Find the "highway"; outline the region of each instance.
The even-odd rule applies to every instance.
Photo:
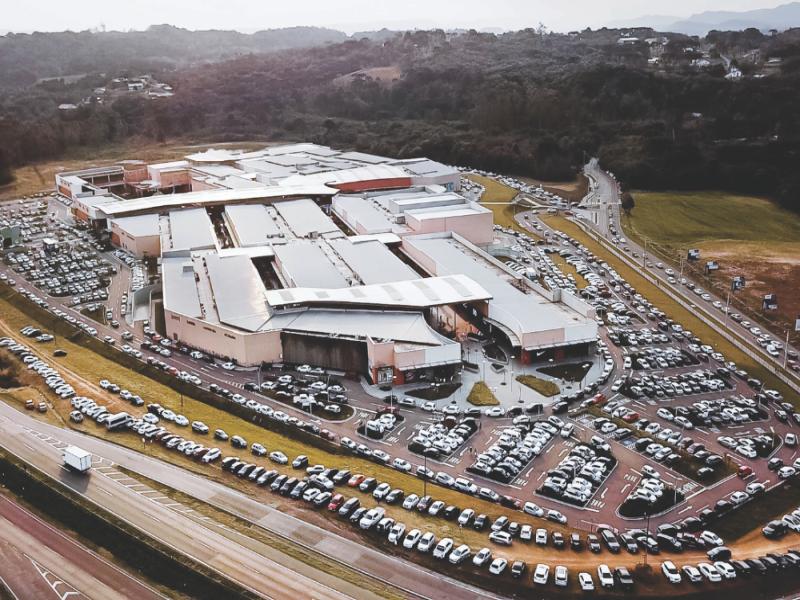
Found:
[[[161,594],[59,531],[6,496],[0,495],[0,578],[18,599],[75,598],[110,600],[134,598],[142,600],[153,600],[165,597]]]
[[[712,290],[707,290],[711,300],[705,301],[679,282],[673,285],[668,282],[665,270],[644,267],[645,263],[654,265],[664,259],[641,247],[632,240],[625,238],[630,254],[619,252],[621,258],[658,281],[661,287],[683,298],[690,306],[701,307],[708,317],[698,314],[708,324],[725,337],[731,338],[754,358],[795,391],[800,393],[800,377],[793,373],[780,371],[785,358],[784,353],[777,357],[773,357],[757,344],[753,335],[746,327],[730,319],[726,319],[724,313],[712,305],[718,301],[724,308],[727,298],[715,296]],[[595,190],[582,205],[586,210],[580,213],[583,221],[603,236],[607,245],[613,246],[611,227],[615,226],[618,232],[623,233],[620,221],[620,213],[618,183],[602,169],[594,158],[585,168],[585,172],[596,184]],[[769,332],[767,328],[761,327],[782,343],[786,340],[781,333]],[[743,313],[744,319],[757,323],[757,319]],[[787,347],[786,350],[798,351],[798,348]],[[638,255],[634,262],[633,254]]]
[[[311,548],[330,557],[347,557],[346,563],[387,584],[401,589],[410,597],[437,599],[457,597],[464,599],[493,598],[491,594],[425,569],[292,517],[230,488],[160,461],[95,438],[42,423],[0,402],[0,445],[150,535],[219,571],[266,598],[313,597],[318,599],[371,598],[370,594],[345,582],[339,582],[340,587],[352,589],[351,595],[329,588],[313,578],[289,571],[267,555],[273,554],[272,549],[262,548],[251,537],[238,541],[229,529],[220,532],[220,527],[196,513],[169,506],[174,502],[161,500],[145,486],[111,473],[104,473],[119,465],[256,524],[266,530],[294,540],[304,540]],[[75,444],[93,453],[96,463],[89,478],[72,474],[60,465],[61,457],[59,448],[67,444]]]

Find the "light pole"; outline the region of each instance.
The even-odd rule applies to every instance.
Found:
[[[423,479],[423,496],[427,496],[427,482],[428,478],[427,459],[427,453],[423,450],[424,467],[424,471],[425,471]]]

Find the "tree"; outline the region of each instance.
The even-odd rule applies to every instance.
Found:
[[[630,192],[623,192],[621,199],[621,205],[626,215],[630,215],[630,214],[635,206],[635,202],[633,197]]]
[[[1,148],[0,150],[0,185],[4,185],[10,183],[14,180],[13,172],[5,154]]]

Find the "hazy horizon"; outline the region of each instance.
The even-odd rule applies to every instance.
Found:
[[[604,5],[588,0],[574,0],[567,5],[535,0],[501,0],[491,3],[474,0],[463,0],[456,6],[442,0],[407,0],[399,6],[379,5],[369,0],[341,0],[335,3],[309,0],[300,8],[293,4],[272,6],[245,0],[207,0],[201,4],[184,0],[142,0],[135,3],[106,0],[75,0],[68,4],[51,0],[38,0],[23,10],[7,11],[0,31],[26,33],[37,31],[80,31],[89,29],[142,30],[157,24],[168,24],[192,30],[225,29],[250,33],[257,30],[298,26],[316,26],[337,29],[348,33],[385,28],[393,29],[464,28],[515,30],[542,24],[555,31],[600,27],[611,22],[664,14],[681,18],[709,10],[739,11],[773,7],[784,3],[776,0],[677,0],[663,6],[639,0],[612,0]]]

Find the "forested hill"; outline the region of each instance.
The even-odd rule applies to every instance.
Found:
[[[263,30],[249,35],[233,31],[191,31],[166,25],[157,25],[142,31],[120,32],[68,32],[21,34],[10,34],[0,37],[0,88],[29,85],[43,78],[60,77],[128,69],[150,70],[185,65],[203,61],[215,61],[243,54],[268,52],[342,42],[347,38],[346,34],[335,30],[312,27],[298,27]]]
[[[800,210],[800,103],[800,31],[794,30],[768,37],[755,30],[739,33],[713,32],[705,39],[659,34],[649,30],[604,30],[558,35],[528,30],[507,34],[416,32],[266,54],[249,54],[221,62],[167,69],[152,74],[173,87],[174,97],[155,100],[127,94],[103,102],[81,102],[75,111],[57,111],[59,102],[78,102],[103,79],[94,75],[72,83],[47,82],[2,97],[0,136],[8,162],[18,163],[56,155],[70,146],[115,141],[135,135],[161,140],[179,137],[210,140],[283,139],[309,140],[366,151],[403,156],[426,155],[446,162],[547,179],[571,178],[587,156],[595,155],[628,186],[652,189],[712,188],[771,195],[795,210]]]

